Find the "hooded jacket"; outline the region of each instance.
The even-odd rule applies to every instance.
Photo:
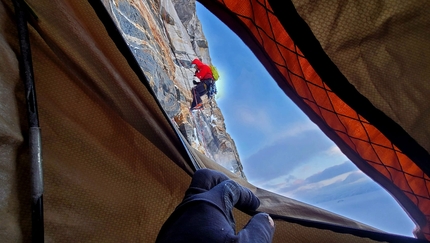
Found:
[[[268,214],[263,213],[259,213],[254,216],[243,229],[236,234],[235,229],[235,221],[232,212],[234,206],[243,210],[255,210],[259,207],[260,203],[259,199],[248,189],[231,180],[225,175],[217,171],[206,169],[197,170],[193,177],[190,186],[186,192],[183,200],[177,207],[162,227],[157,238],[156,243],[181,243],[185,242],[192,243],[196,242],[213,243],[229,242],[248,243],[266,243],[271,242],[274,232],[274,227],[270,224]]]
[[[209,79],[213,79],[213,75],[211,70],[209,66],[203,63],[198,59],[197,58],[192,61],[192,64],[195,64],[197,69],[195,76],[201,80]]]

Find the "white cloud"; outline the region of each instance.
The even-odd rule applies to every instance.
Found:
[[[310,183],[302,186],[295,190],[296,191],[308,190],[315,189],[319,189],[319,188],[327,186],[337,182],[345,180],[351,173],[356,173],[354,172],[347,172],[337,176],[313,183]]]
[[[263,132],[268,132],[272,133],[273,127],[270,117],[266,110],[259,108],[252,107],[246,106],[241,106],[237,108],[236,119],[240,120],[241,121],[243,125],[245,125],[253,127],[254,131],[259,130]]]
[[[278,188],[274,191],[285,196],[297,199],[301,198],[300,194],[313,194],[315,195],[319,193],[321,189],[340,182],[344,181],[349,175],[353,173],[357,173],[355,170],[354,172],[350,172],[344,173],[328,179],[312,183],[307,183],[303,181],[303,183],[298,183],[296,184],[297,188],[292,187],[287,191],[282,192],[285,187],[283,188]],[[295,185],[290,185],[293,186]]]
[[[275,192],[286,187],[291,185],[292,183],[293,185],[296,180],[297,179],[293,176],[288,174],[289,175],[285,175],[281,176],[268,180],[262,180],[254,182],[250,182],[258,186],[267,190]]]
[[[288,124],[287,126],[282,129],[276,129],[276,132],[272,133],[272,135],[269,140],[267,144],[270,145],[275,143],[280,140],[285,138],[297,136],[303,133],[304,132],[314,130],[318,130],[319,128],[313,123],[309,121],[299,122],[301,123]]]
[[[326,149],[325,154],[327,154],[329,156],[334,156],[343,155],[343,154],[339,148],[335,145],[333,146],[327,150]]]

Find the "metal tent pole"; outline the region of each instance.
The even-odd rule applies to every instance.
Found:
[[[29,126],[29,142],[31,182],[32,210],[32,242],[44,242],[43,203],[43,183],[41,145],[41,136],[39,124],[36,96],[34,81],[33,67],[27,23],[26,14],[26,5],[23,0],[13,0],[19,37],[20,52],[20,65],[21,75],[24,81],[27,106],[27,111]]]

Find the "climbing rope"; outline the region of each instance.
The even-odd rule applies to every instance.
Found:
[[[192,88],[193,94],[193,99],[195,100],[195,104],[197,105],[197,101],[196,90],[195,88]],[[193,109],[193,107],[190,108]]]
[[[209,102],[210,106],[211,113],[210,113],[212,117],[213,115],[213,97],[211,97]]]

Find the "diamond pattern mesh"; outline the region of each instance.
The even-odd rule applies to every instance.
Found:
[[[277,69],[283,76],[289,88],[301,98],[339,137],[349,147],[383,176],[390,180],[396,186],[413,202],[426,217],[430,220],[429,193],[429,177],[409,158],[401,151],[374,126],[361,116],[343,101],[324,83],[284,29],[267,1],[254,1],[218,0],[246,26],[265,53],[272,59]],[[427,239],[430,239],[430,229],[427,222],[426,227],[420,226]]]

